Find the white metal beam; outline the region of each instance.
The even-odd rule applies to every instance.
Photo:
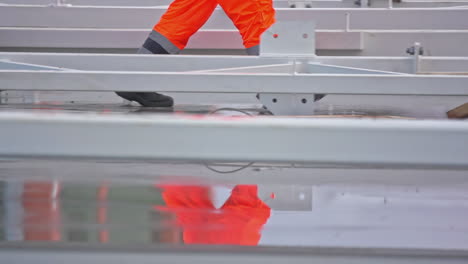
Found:
[[[167,71],[174,72],[215,70],[231,68],[256,67],[267,67],[280,64],[294,64],[294,59],[282,57],[227,56],[193,56],[189,55],[177,56],[160,55],[156,56],[113,54],[51,53],[0,53],[0,60],[59,68],[66,68],[87,71],[154,71],[158,72]],[[344,56],[320,56],[310,58],[309,62],[374,70],[407,73],[411,73],[414,63],[414,58],[410,56],[404,57],[366,57]],[[453,72],[464,73],[468,72],[468,57],[436,57],[420,56],[420,71],[425,72]]]
[[[331,8],[298,9],[284,8],[278,8],[276,16],[278,21],[297,20],[310,20],[317,21],[317,30],[345,30],[347,26],[346,14],[349,14],[349,30],[393,30],[397,29],[418,30],[463,30],[468,28],[468,21],[466,20],[468,9],[453,8],[443,9],[424,8],[396,9],[381,8],[377,9],[355,8],[345,8],[339,9]],[[17,6],[0,6],[0,27],[40,27],[65,28],[148,29],[152,28],[166,10],[166,8],[157,7],[151,8],[127,7],[63,7],[59,8],[51,7]],[[209,21],[205,24],[204,29],[217,30],[235,29],[232,23],[221,9],[216,9]]]
[[[364,68],[387,71],[410,73],[415,62],[413,57],[366,57],[344,56],[318,56],[315,61],[327,64],[345,66],[351,67]],[[468,57],[446,57],[424,56],[419,56],[420,70],[423,72],[468,72]]]
[[[407,48],[411,47],[416,42],[421,42],[426,54],[434,56],[468,56],[468,51],[462,43],[468,43],[468,30],[442,31],[425,31],[398,30],[394,31],[377,31],[355,32],[333,31],[316,31],[316,49],[322,52],[329,52],[335,55],[340,55],[340,52],[346,52],[342,55],[367,56],[405,56]],[[83,29],[29,28],[0,28],[0,48],[58,48],[81,49],[85,48],[100,49],[134,49],[127,51],[133,53],[141,46],[148,34],[148,29],[131,30],[119,29]],[[238,32],[234,30],[202,30],[195,34],[188,43],[187,49],[244,49],[241,38]]]
[[[0,129],[5,140],[0,145],[0,157],[71,158],[111,158],[196,161],[257,161],[280,162],[300,162],[397,166],[418,166],[460,168],[468,168],[468,150],[463,143],[468,141],[468,123],[451,121],[379,120],[367,120],[268,118],[237,118],[233,119],[209,117],[201,118],[174,116],[132,116],[79,114],[42,114],[8,113],[2,112],[0,116]]]
[[[156,83],[158,91],[166,92],[227,93],[296,93],[313,94],[317,93],[332,94],[363,94],[386,95],[442,95],[447,96],[468,95],[468,76],[416,75],[344,74],[287,74],[203,73],[149,72],[117,72],[95,71],[44,71],[0,70],[0,90],[87,91],[154,91]]]
[[[279,57],[275,58],[269,57],[270,58],[251,56],[200,56],[186,55],[182,56],[166,55],[153,55],[119,54],[91,54],[73,53],[69,54],[65,53],[0,53],[0,59],[16,62],[36,64],[80,70],[93,71],[185,71],[208,70],[224,68],[244,67],[270,65],[277,64],[285,64],[290,62],[290,58]]]
[[[468,43],[468,22],[464,17],[468,16],[468,9],[453,8],[441,9],[420,8],[416,9],[368,9],[364,8],[344,9],[303,9],[279,8],[277,12],[278,21],[298,20],[307,21],[317,21],[317,37],[316,46],[322,55],[343,55],[376,56],[401,56],[415,42],[421,42],[427,54],[442,56],[468,56],[468,51],[462,43]],[[0,48],[56,48],[75,49],[87,48],[110,49],[137,49],[147,36],[149,31],[163,13],[166,8],[110,7],[61,7],[19,6],[0,6]],[[240,36],[222,10],[218,9],[200,32],[194,35],[189,42],[188,49],[244,49]]]
[[[0,47],[31,48],[94,48],[117,49],[135,49],[139,48],[149,34],[148,29],[132,30],[100,29],[48,28],[29,28],[5,27],[0,29]],[[244,49],[240,34],[235,30],[204,30],[196,33],[190,40],[187,47],[189,49]],[[316,32],[317,44],[317,48],[325,50],[361,50],[363,47],[363,34],[358,32]]]

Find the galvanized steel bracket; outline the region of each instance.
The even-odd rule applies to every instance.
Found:
[[[308,56],[315,57],[315,21],[278,21],[262,35],[262,39],[260,47],[260,56],[279,56],[306,57]]]

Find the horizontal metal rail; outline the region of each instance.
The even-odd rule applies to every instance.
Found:
[[[186,247],[144,246],[115,246],[89,245],[85,246],[76,244],[71,245],[47,244],[29,244],[12,243],[0,245],[0,260],[5,263],[48,263],[52,264],[59,263],[98,263],[103,264],[120,262],[129,263],[138,263],[147,264],[156,262],[167,263],[189,263],[193,262],[200,263],[258,263],[258,262],[275,264],[292,263],[302,263],[345,264],[351,263],[370,264],[378,263],[389,264],[462,264],[466,263],[468,258],[467,252],[462,250],[408,249],[385,249],[314,247],[310,248],[262,247],[249,247],[219,246],[212,248],[198,246]]]
[[[257,73],[253,74],[237,73],[213,73],[143,72],[80,71],[0,70],[0,90],[7,90],[78,91],[154,91],[154,84],[158,83],[158,91],[186,93],[192,92],[200,93],[296,93],[313,94],[317,93],[336,94],[410,95],[440,95],[447,96],[468,95],[468,76],[438,75],[396,75],[364,74],[333,74]]]
[[[288,8],[278,8],[276,16],[278,21],[297,20],[313,20],[318,22],[316,26],[318,30],[344,30],[348,28],[352,30],[393,30],[397,29],[420,30],[463,30],[468,29],[468,23],[467,19],[468,9],[452,8],[442,9],[424,8],[396,9],[380,8],[376,9],[358,8],[345,8],[339,9],[331,8],[298,9]],[[91,28],[114,29],[151,29],[167,9],[163,7],[140,8],[136,7],[65,7],[61,8],[32,6],[0,6],[0,27],[39,27],[62,28]],[[235,29],[232,23],[221,9],[216,9],[209,21],[205,24],[204,29],[217,30]]]
[[[2,27],[0,30],[0,47],[29,48],[89,48],[122,49],[134,49],[138,48],[148,35],[148,29],[135,30],[131,29],[86,29],[64,28],[39,28],[31,27],[27,28],[13,27]],[[207,30],[199,32],[192,37],[187,47],[189,49],[245,49],[242,43],[242,40],[238,32],[234,30]],[[317,48],[327,50],[362,50],[362,34],[358,32],[332,32],[317,32]],[[468,40],[468,30],[466,33]],[[405,50],[406,46],[400,50]]]
[[[0,157],[61,158],[90,158],[201,161],[248,161],[271,162],[295,162],[384,166],[410,166],[456,168],[468,168],[468,149],[464,146],[468,139],[468,123],[452,121],[390,120],[349,120],[337,119],[330,120],[286,118],[234,118],[163,116],[130,116],[87,114],[35,114],[2,112],[0,116],[0,130],[5,140],[0,145]]]
[[[400,30],[356,31],[331,31],[317,30],[316,35],[316,49],[320,52],[328,52],[335,55],[372,56],[401,56],[406,55],[406,50],[415,42],[423,40],[422,45],[426,54],[434,56],[468,56],[468,51],[463,44],[468,42],[468,30],[443,30],[439,31],[429,30]],[[18,51],[16,50],[35,48],[62,49],[127,49],[126,53],[134,53],[141,46],[148,34],[151,27],[139,29],[125,29],[39,28],[2,27],[0,31],[0,49]],[[190,39],[187,49],[244,49],[240,35],[236,30],[201,30]]]
[[[50,53],[0,53],[0,60],[53,67],[89,71],[168,71],[172,72],[195,71],[259,66],[294,63],[294,58],[282,57],[222,56],[194,56],[190,55],[178,56],[167,56],[163,55],[153,56],[114,54]],[[312,58],[305,58],[312,62],[349,67],[406,73],[411,73],[415,62],[413,57],[368,57],[346,56],[319,56]],[[419,56],[420,70],[426,72],[466,72],[468,68],[468,57],[437,57]]]

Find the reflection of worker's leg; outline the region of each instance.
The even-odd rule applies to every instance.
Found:
[[[183,239],[186,244],[220,244],[243,245],[257,245],[260,239],[263,226],[267,221],[270,216],[270,208],[258,196],[257,186],[251,185],[238,185],[232,191],[230,196],[219,210],[215,208],[212,202],[211,187],[205,186],[190,186],[162,185],[158,187],[163,188],[163,197],[167,207],[158,209],[164,210],[168,210],[177,216],[177,222],[183,231]]]
[[[216,0],[175,0],[169,7],[166,12],[150,34],[138,52],[140,54],[172,54],[179,53],[186,45],[190,37],[207,21],[217,5]],[[173,105],[173,100],[171,97],[157,93],[141,92],[116,92],[119,96],[130,101],[135,101],[144,106],[155,107],[169,107]]]
[[[59,200],[60,186],[59,182],[42,182],[28,181],[24,183],[22,196],[22,200],[24,212],[23,226],[24,230],[24,241],[61,241],[61,209]]]
[[[272,0],[217,0],[226,13],[233,22],[239,31],[243,39],[243,43],[246,48],[249,55],[258,55],[259,53],[260,36],[265,31],[275,22],[275,12],[273,8]]]
[[[223,213],[220,217],[219,222],[224,224],[225,232],[227,236],[222,237],[224,242],[226,244],[251,245],[249,246],[258,245],[261,237],[261,232],[263,227],[269,219],[271,210],[269,206],[258,197],[258,186],[254,185],[237,185],[232,191],[231,195],[222,207],[221,209]]]

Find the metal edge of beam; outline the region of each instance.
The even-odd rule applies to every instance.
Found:
[[[297,263],[350,264],[384,263],[389,264],[427,264],[466,263],[468,256],[466,250],[418,249],[388,249],[354,248],[300,247],[246,247],[213,245],[209,246],[161,246],[155,245],[151,246],[141,245],[115,246],[94,244],[86,245],[72,243],[65,245],[46,243],[0,243],[0,259],[8,263],[81,263],[85,262],[92,263],[114,263],[118,262],[133,263],[153,263],[157,262],[166,263],[250,263]]]
[[[185,71],[208,70],[224,68],[260,66],[276,64],[283,64],[288,63],[292,60],[283,57],[275,58],[268,58],[253,56],[237,56],[215,55],[202,56],[192,55],[185,55],[181,56],[175,55],[152,55],[130,54],[63,53],[46,53],[14,52],[0,52],[0,59],[10,60],[15,62],[28,63],[85,70],[97,70],[144,71]]]
[[[399,57],[361,57],[337,56],[329,57],[325,56],[303,57],[302,61],[298,58],[278,57],[229,56],[199,56],[187,55],[181,56],[153,55],[149,56],[132,54],[94,54],[72,53],[32,53],[10,52],[0,52],[0,60],[21,63],[38,65],[63,69],[91,70],[120,71],[205,71],[234,68],[253,67],[264,67],[269,65],[294,63],[294,60],[305,62],[314,63],[321,63],[330,65],[375,70],[405,73],[412,73],[415,61],[413,56]],[[468,72],[468,57],[440,57],[420,56],[419,59],[421,72]]]
[[[410,166],[461,168],[468,168],[468,152],[462,143],[468,141],[468,123],[456,121],[402,120],[346,120],[342,119],[330,120],[282,118],[244,118],[173,116],[134,116],[78,114],[64,114],[54,113],[49,115],[0,112],[0,130],[5,141],[0,146],[0,157],[140,159],[152,160],[217,161],[298,162],[359,165]]]
[[[61,68],[44,65],[41,65],[29,63],[15,62],[0,59],[0,69],[4,70],[7,69],[14,70],[12,69],[27,70],[47,70],[45,71],[52,70],[68,70]]]
[[[402,75],[406,75],[406,73],[388,71],[384,71],[371,69],[354,67],[334,65],[318,63],[311,62],[313,63],[308,63],[305,67],[309,68],[305,73],[313,74],[314,73],[337,74],[377,74],[384,75],[391,74]]]
[[[158,71],[159,68],[169,71],[175,71],[174,66],[181,66],[181,71],[212,70],[223,68],[263,66],[267,65],[291,63],[296,58],[282,57],[229,56],[227,55],[209,55],[205,56],[195,55],[185,55],[181,56],[165,55],[116,54],[76,53],[8,52],[0,52],[0,60],[6,60],[14,62],[48,66],[60,68],[78,68],[81,70],[109,70],[132,71],[137,70]],[[301,58],[313,63],[322,63],[331,65],[380,70],[387,71],[408,72],[412,69],[414,62],[414,57],[410,56],[397,57],[391,56],[392,57],[348,56],[314,56]],[[418,56],[423,70],[430,71],[464,71],[468,70],[468,57],[462,57]],[[195,69],[198,67],[202,69]]]
[[[270,64],[250,66],[240,67],[234,67],[224,68],[205,70],[200,70],[190,71],[190,73],[210,73],[208,72],[215,73],[249,73],[247,74],[254,73],[292,73],[297,70],[301,70],[297,68],[299,67],[294,67],[294,65],[291,61],[290,63],[276,64]]]
[[[281,57],[281,58],[245,56],[202,56],[204,57],[190,55],[178,56],[165,56],[163,55],[151,56],[131,54],[100,54],[78,53],[56,53],[10,52],[0,52],[0,58],[15,62],[28,63],[58,67],[72,68],[82,70],[107,70],[132,71],[136,70],[143,71],[186,71],[207,70],[223,68],[258,66],[268,64],[279,64],[290,63],[292,59]],[[394,71],[407,73],[412,71],[414,66],[414,58],[409,56],[405,57],[378,57],[334,56],[330,57],[322,56],[316,56],[306,59],[311,62],[316,62],[334,65],[389,71]],[[468,56],[459,62],[459,57],[446,57],[442,60],[437,60],[437,71],[449,71],[460,67],[464,67],[468,68]],[[430,65],[435,57],[426,57],[422,56],[420,57],[425,63],[423,69],[431,71]]]

